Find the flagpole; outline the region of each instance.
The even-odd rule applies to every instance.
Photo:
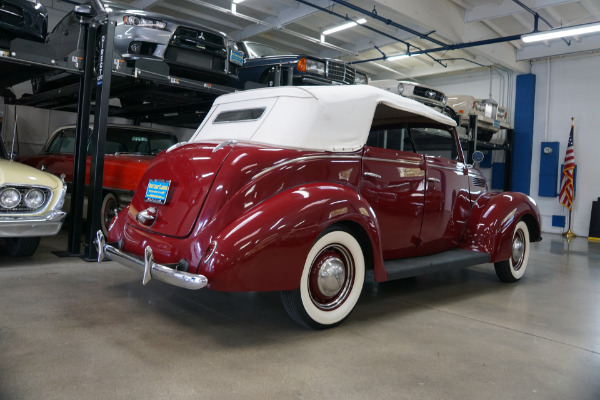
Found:
[[[571,229],[572,206],[572,204],[571,202],[571,207],[569,207],[569,214],[568,231],[562,233],[562,236],[567,238],[569,240],[575,237],[577,237],[577,235],[572,232]],[[573,116],[572,118],[572,127],[574,127],[574,122],[575,118]]]
[[[572,232],[571,229],[571,217],[572,211],[570,208],[569,213],[568,231],[564,233],[563,231],[562,236],[567,238],[569,240],[575,237],[577,237],[577,235]]]

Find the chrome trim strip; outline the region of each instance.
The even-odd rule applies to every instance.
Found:
[[[370,157],[364,157],[363,160],[376,161],[394,163],[398,163],[405,164],[414,165],[419,167],[424,164],[422,161],[418,162],[414,161],[406,160],[388,159],[371,157]]]
[[[98,250],[98,263],[107,258],[137,271],[143,271],[143,275],[142,284],[145,285],[153,278],[172,285],[192,290],[197,290],[203,288],[207,285],[208,281],[205,276],[176,270],[170,267],[160,264],[154,262],[152,250],[150,246],[146,246],[143,260],[125,252],[109,244],[105,243],[105,238],[100,229],[97,233],[97,238],[95,242]]]
[[[438,165],[434,165],[431,167],[442,169],[449,170],[462,173],[463,175],[467,175],[465,174],[464,173],[464,169],[457,166],[458,167],[450,167]]]
[[[331,158],[338,159],[359,160],[363,157],[359,156],[350,156],[330,155],[328,156],[320,155],[318,156],[308,156],[300,157],[293,159],[287,160],[267,168],[253,176],[252,179],[256,179],[274,170],[287,165],[295,163],[300,162],[319,159],[327,159]]]

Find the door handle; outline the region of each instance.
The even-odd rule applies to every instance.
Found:
[[[365,176],[372,177],[376,178],[381,179],[381,175],[375,173],[369,172],[364,172],[363,175]]]
[[[432,189],[435,189],[435,185],[436,183],[440,183],[440,179],[431,177],[426,179],[428,180],[427,181],[432,184]]]

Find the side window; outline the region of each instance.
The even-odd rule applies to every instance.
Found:
[[[62,132],[62,139],[60,143],[60,146],[56,152],[62,154],[73,154],[75,150],[75,129],[69,129]]]
[[[59,153],[63,135],[64,131],[60,132],[54,136],[51,142],[48,146],[46,150],[46,152],[51,154],[55,154]]]
[[[400,128],[374,129],[370,131],[366,145],[368,146],[393,150],[414,152],[414,150],[406,128]]]
[[[435,157],[440,157],[454,160],[458,160],[458,152],[456,148],[456,143],[452,134],[448,131],[444,129],[434,128],[414,127],[409,130],[417,153]]]

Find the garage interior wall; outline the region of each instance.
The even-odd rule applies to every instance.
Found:
[[[588,235],[592,203],[600,196],[600,181],[597,177],[597,162],[600,145],[600,134],[596,117],[600,109],[600,101],[597,96],[600,91],[600,53],[596,52],[588,54],[579,54],[540,60],[531,61],[531,73],[536,74],[536,89],[533,148],[530,194],[538,203],[542,216],[542,228],[544,232],[555,233],[562,233],[566,228],[552,226],[552,215],[568,216],[568,209],[560,205],[557,197],[542,197],[538,195],[540,166],[541,142],[560,142],[559,159],[561,166],[564,160],[571,124],[571,117],[575,117],[574,151],[577,166],[576,193],[572,216],[571,230],[576,234],[584,237]],[[448,94],[468,94],[478,97],[487,97],[489,93],[489,72],[471,72],[466,74],[453,75],[419,80],[425,84],[444,91]],[[506,104],[501,101],[501,86],[507,84],[505,73],[504,84],[499,74],[492,74],[492,97],[502,105]],[[512,82],[510,89],[506,89],[509,96],[511,114],[514,114],[514,103],[515,74],[512,74],[508,82]],[[514,115],[510,115],[512,125]],[[561,174],[559,170],[559,187]]]

